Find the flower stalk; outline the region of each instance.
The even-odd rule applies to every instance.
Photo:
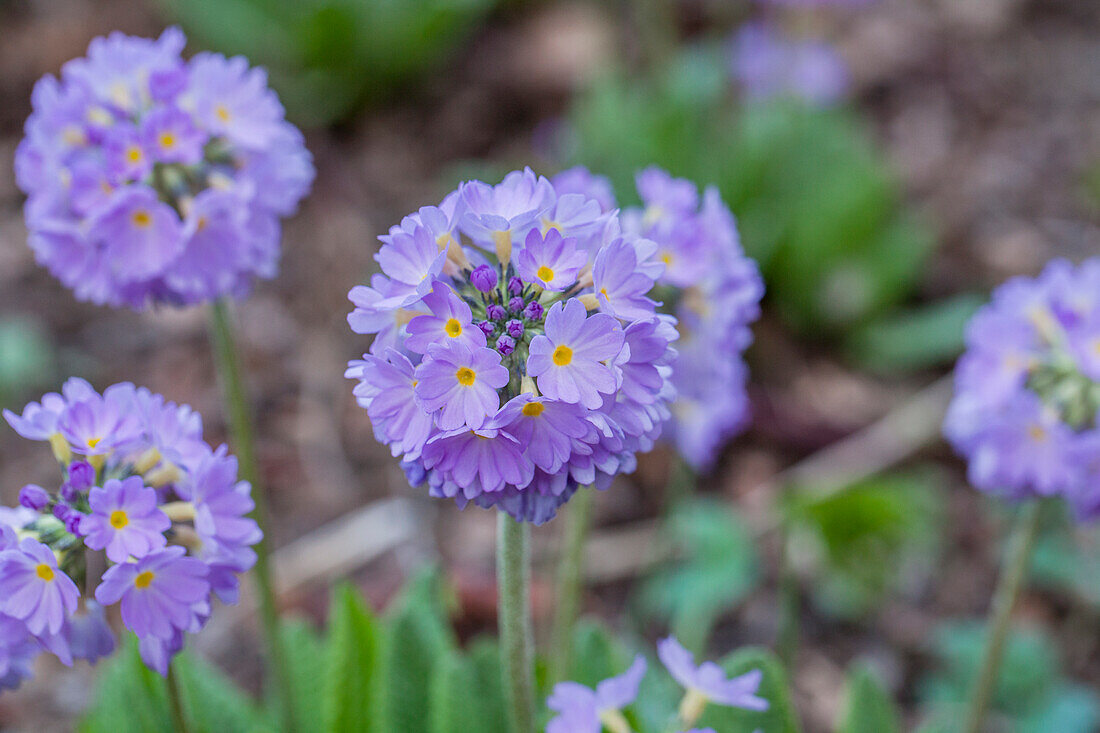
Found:
[[[224,395],[234,452],[238,458],[241,477],[252,484],[252,497],[255,503],[252,517],[264,531],[264,538],[254,547],[257,557],[253,573],[259,597],[260,616],[268,654],[269,688],[269,699],[276,701],[284,724],[284,730],[293,731],[294,723],[290,671],[280,636],[278,610],[270,561],[265,488],[260,485],[255,453],[251,416],[232,324],[228,306],[224,300],[218,300],[212,305],[210,326],[216,364]]]
[[[505,687],[506,702],[512,733],[535,733],[533,666],[533,632],[530,604],[530,532],[528,524],[516,521],[501,511],[498,515],[497,562],[499,605],[499,632],[501,643],[501,661]]]
[[[583,591],[583,556],[590,523],[595,488],[581,488],[565,513],[565,527],[555,595],[556,607],[551,636],[550,665],[550,681],[555,684],[567,678],[572,661],[573,629],[579,613]]]
[[[175,674],[174,665],[169,666],[167,674],[167,684],[169,708],[175,733],[191,733],[191,729],[187,721],[178,680]]]
[[[980,733],[986,710],[993,693],[1009,629],[1013,609],[1026,576],[1032,549],[1038,528],[1041,510],[1041,502],[1033,500],[1024,506],[1016,520],[1012,534],[1007,558],[996,587],[990,610],[991,617],[978,678],[970,698],[963,730],[967,733]]]

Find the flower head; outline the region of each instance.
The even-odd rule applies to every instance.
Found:
[[[25,491],[24,507],[14,510],[0,507],[0,686],[15,684],[24,674],[23,656],[11,657],[5,673],[4,654],[22,654],[32,640],[36,653],[47,650],[69,665],[75,656],[92,661],[109,653],[115,644],[101,607],[88,600],[77,610],[78,587],[95,588],[94,597],[102,604],[121,603],[123,622],[139,636],[143,660],[157,671],[166,672],[168,659],[183,646],[184,633],[200,632],[209,616],[214,594],[229,604],[237,600],[239,577],[257,560],[252,547],[263,537],[256,523],[247,516],[254,508],[248,482],[238,481],[238,464],[224,446],[214,450],[203,441],[201,417],[189,408],[130,384],[114,385],[100,394],[83,380],[68,380],[60,394],[51,394],[25,408],[21,416],[7,411],[5,417],[21,435],[49,443],[61,465],[63,476],[59,488]],[[102,575],[91,573],[100,564],[86,562],[85,552],[104,550],[110,565]]]
[[[501,509],[524,521],[545,522],[583,484],[605,488],[613,475],[634,469],[634,452],[652,444],[674,393],[670,384],[671,328],[632,357],[625,334],[662,323],[647,296],[660,269],[645,259],[652,247],[620,233],[616,214],[579,189],[560,192],[546,179],[527,170],[514,172],[496,186],[477,181],[464,183],[437,207],[423,207],[389,231],[377,259],[383,272],[348,294],[355,307],[348,319],[354,331],[375,335],[368,356],[350,363],[346,375],[358,381],[355,397],[368,411],[377,438],[390,446],[412,483],[425,483],[432,495]],[[626,284],[617,294],[618,309],[602,308],[594,286],[593,268],[607,248],[628,249],[633,256],[600,266],[612,285]],[[632,378],[629,390],[622,390],[628,363]]]
[[[748,97],[757,98],[791,97],[819,107],[832,105],[844,98],[850,84],[850,75],[847,65],[836,49],[824,41],[813,39],[788,38],[772,25],[761,23],[745,23],[730,42],[729,66],[732,74]]]
[[[982,490],[1014,498],[1058,495],[1067,499],[1083,519],[1100,513],[1100,466],[1093,457],[1093,447],[1100,438],[1097,417],[1100,406],[1100,386],[1093,362],[1095,349],[1100,343],[1100,260],[1090,260],[1076,268],[1064,261],[1052,261],[1037,278],[1014,278],[995,290],[991,302],[975,315],[966,329],[967,349],[955,368],[955,393],[944,424],[944,433],[958,451],[967,458],[970,483]]]
[[[312,183],[313,167],[299,132],[289,124],[262,70],[250,68],[246,60],[201,52],[186,61],[180,55],[186,39],[174,27],[155,40],[113,34],[91,41],[86,57],[65,63],[59,79],[49,75],[39,81],[32,96],[33,109],[16,155],[17,183],[27,195],[26,217],[30,244],[38,259],[82,300],[141,309],[152,303],[188,304],[247,292],[254,277],[273,277],[278,255],[280,218],[291,214]]]

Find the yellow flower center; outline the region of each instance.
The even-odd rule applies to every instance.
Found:
[[[78,127],[74,125],[69,125],[64,128],[61,134],[62,141],[71,146],[80,146],[85,144],[86,138],[82,130]]]
[[[218,105],[215,109],[215,113],[219,120],[223,122],[227,122],[231,119],[231,115],[229,111],[225,105]]]
[[[1028,434],[1034,441],[1039,442],[1046,440],[1047,434],[1044,428],[1037,424],[1033,424],[1028,429]]]
[[[449,318],[444,325],[444,330],[448,336],[453,338],[461,335],[463,328],[461,323],[456,318]]]
[[[176,141],[175,137],[171,132],[162,133],[159,139],[160,145],[164,148],[171,148],[175,145]]]
[[[126,527],[129,523],[128,515],[124,510],[114,510],[109,517],[109,522],[114,529],[119,530]]]
[[[196,231],[200,232],[204,230],[208,224],[208,220],[206,216],[200,216],[196,223]]]
[[[462,367],[456,371],[456,377],[460,385],[468,387],[474,384],[476,377],[475,371],[467,367]]]
[[[42,580],[46,582],[50,582],[54,580],[55,576],[54,570],[47,564],[41,563],[36,566],[36,575]]]
[[[552,357],[553,363],[558,366],[565,366],[571,363],[573,351],[569,346],[561,345],[554,350]]]
[[[133,223],[136,227],[143,228],[150,226],[152,218],[149,212],[145,210],[138,210],[133,213],[131,218]]]
[[[144,589],[149,587],[156,576],[152,571],[144,571],[136,576],[134,582],[135,587],[139,589]]]
[[[542,414],[545,408],[543,403],[535,401],[524,404],[521,412],[524,416],[531,417],[536,417]]]
[[[97,437],[95,438],[89,438],[86,442],[87,446],[94,449],[97,445],[101,442],[102,438]]]
[[[143,155],[141,149],[137,146],[131,146],[127,148],[125,155],[128,162],[132,164],[138,164],[142,159]]]
[[[661,255],[661,260],[666,266],[672,264],[673,257],[671,253],[666,252]]]
[[[544,265],[538,268],[535,275],[542,281],[547,283],[553,280],[555,275],[554,270]]]

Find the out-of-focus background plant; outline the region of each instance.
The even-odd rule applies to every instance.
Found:
[[[692,475],[667,445],[642,460],[637,472],[597,497],[584,566],[583,619],[576,625],[568,678],[590,685],[617,673],[671,630],[690,649],[733,672],[762,667],[772,709],[763,717],[711,708],[699,723],[724,731],[955,731],[975,678],[989,602],[1009,520],[1004,507],[966,487],[964,467],[938,437],[950,390],[947,367],[962,350],[964,325],[995,284],[1014,274],[1035,274],[1049,258],[1095,256],[1100,239],[1100,94],[1096,88],[1100,19],[1086,3],[992,0],[979,2],[735,3],[706,0],[624,2],[445,0],[5,0],[0,15],[0,405],[17,408],[72,373],[98,385],[134,380],[204,413],[211,442],[226,435],[201,312],[119,312],[81,305],[32,261],[11,165],[34,82],[113,28],[150,37],[178,22],[198,47],[247,56],[268,74],[315,157],[318,180],[300,215],[286,224],[281,275],[241,306],[242,346],[256,400],[259,461],[270,492],[280,602],[293,621],[284,631],[295,665],[299,729],[406,731],[505,731],[496,653],[492,515],[444,506],[412,491],[356,405],[341,370],[364,346],[346,330],[346,291],[375,271],[376,237],[410,211],[474,175],[490,180],[527,163],[546,175],[579,163],[609,178],[621,206],[636,206],[634,175],[650,164],[719,191],[738,219],[742,246],[760,265],[768,290],[747,358],[753,420],[707,475]],[[1100,726],[1100,534],[1053,512],[1045,514],[988,716],[997,730],[1087,732]],[[126,644],[116,658],[96,669],[39,662],[34,680],[0,698],[0,730],[163,730],[169,711],[163,684]],[[259,637],[247,593],[240,607],[217,614],[187,654],[180,675],[195,730],[264,730]],[[52,469],[7,429],[0,431],[0,499],[11,506],[21,486]],[[540,628],[548,626],[561,520],[535,533],[534,609]],[[627,717],[636,731],[660,730],[680,693],[667,676],[653,672]],[[540,695],[553,682],[539,666]]]

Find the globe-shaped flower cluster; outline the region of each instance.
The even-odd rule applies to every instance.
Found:
[[[752,342],[751,323],[759,317],[764,286],[756,264],[742,250],[734,217],[714,187],[706,188],[701,200],[695,184],[654,167],[640,172],[635,181],[644,207],[623,210],[622,229],[656,251],[645,255],[666,265],[651,295],[664,303],[661,309],[676,316],[680,335],[673,379],[678,394],[672,409],[671,435],[681,455],[696,469],[709,469],[727,441],[746,426],[750,414],[746,390],[748,371],[742,353]],[[561,173],[553,180],[556,187],[571,191],[583,191],[602,200],[605,210],[614,206],[614,197],[607,181],[579,167]]]
[[[116,33],[92,41],[85,57],[65,63],[59,79],[49,75],[38,81],[32,96],[33,109],[15,158],[17,182],[27,196],[25,216],[35,257],[80,298],[99,304],[140,308],[154,302],[182,305],[248,292],[254,277],[269,278],[275,274],[279,255],[280,218],[292,213],[312,182],[314,170],[300,132],[284,120],[284,111],[261,69],[249,68],[247,60],[200,52],[186,62],[180,55],[186,38],[173,27],[155,41]]]
[[[354,394],[370,416],[376,437],[400,457],[411,484],[427,483],[432,495],[504,510],[520,521],[545,522],[582,485],[606,488],[615,474],[634,470],[636,452],[652,448],[675,394],[670,378],[676,335],[673,317],[658,315],[648,294],[665,267],[656,257],[657,245],[621,230],[617,214],[583,193],[564,192],[528,169],[511,173],[497,186],[471,180],[446,196],[438,207],[424,207],[391,229],[376,257],[383,272],[349,294],[355,307],[348,320],[355,332],[375,335],[369,354],[350,364],[346,375],[359,381]]]
[[[238,480],[237,462],[223,446],[214,450],[203,441],[201,417],[189,408],[127,383],[114,385],[100,395],[85,380],[70,379],[60,394],[52,393],[27,405],[21,416],[5,410],[4,417],[21,436],[50,443],[64,476],[56,490],[30,484],[21,489],[19,509],[0,509],[0,686],[15,686],[29,671],[28,661],[45,648],[70,665],[75,656],[92,660],[110,652],[114,643],[102,607],[119,604],[123,623],[139,637],[141,655],[148,665],[165,675],[171,656],[182,648],[185,633],[198,633],[210,615],[213,597],[234,604],[240,591],[238,575],[250,569],[257,558],[251,547],[263,537],[258,525],[246,515],[253,509],[249,483]],[[96,602],[82,598],[83,588]]]
[[[1083,519],[1100,514],[1100,429],[1097,424],[1097,410],[1100,405],[1100,260],[1092,259],[1077,267],[1060,259],[1049,264],[1037,278],[1016,277],[997,288],[988,304],[973,317],[966,332],[967,350],[958,363],[955,375],[955,394],[945,422],[944,432],[958,452],[968,459],[969,479],[976,488],[1012,498],[1059,495],[1067,499]]]

